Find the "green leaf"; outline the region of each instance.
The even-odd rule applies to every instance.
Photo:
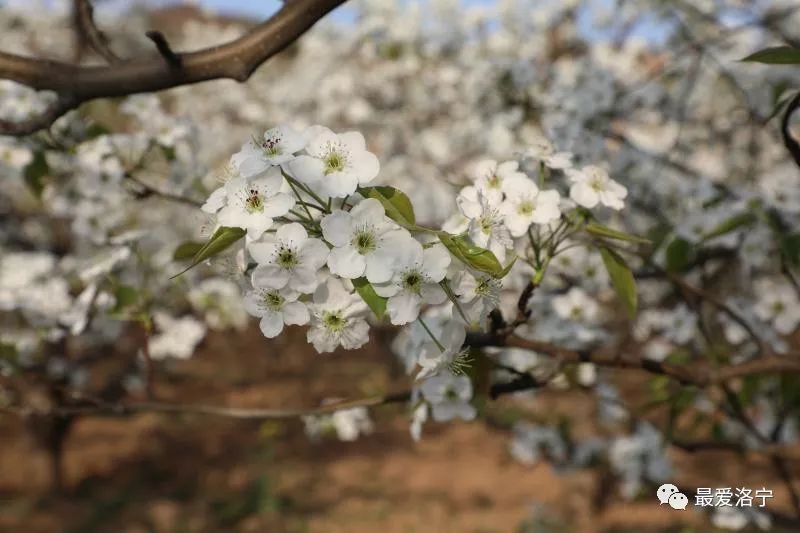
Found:
[[[411,202],[407,195],[398,189],[388,186],[379,186],[375,187],[369,187],[359,188],[358,192],[366,198],[373,198],[379,201],[383,206],[387,216],[399,224],[407,226],[414,226],[416,222],[415,216]]]
[[[223,227],[217,229],[210,239],[199,249],[193,257],[190,265],[185,269],[172,277],[172,279],[181,275],[200,263],[220,253],[245,236],[246,232],[244,229],[235,227]]]
[[[173,254],[173,261],[183,261],[191,259],[197,255],[197,254],[204,245],[203,243],[195,241],[186,241],[177,246]]]
[[[703,235],[703,240],[709,240],[713,238],[727,234],[740,228],[755,223],[757,219],[756,215],[750,212],[745,212],[734,216],[724,221]]]
[[[174,146],[160,145],[159,146],[166,160],[170,162],[175,161],[176,157],[176,151]]]
[[[111,311],[111,315],[123,313],[127,309],[135,305],[139,302],[139,291],[134,287],[126,285],[118,285],[114,291],[114,295],[116,302],[114,307]]]
[[[792,234],[785,235],[781,237],[780,246],[781,252],[789,263],[796,267],[800,267],[800,233],[790,233]]]
[[[742,59],[741,61],[748,62],[755,62],[767,64],[800,64],[800,49],[795,48],[788,46],[779,46],[764,49],[754,53]]]
[[[590,222],[585,226],[585,230],[590,234],[596,236],[643,244],[651,244],[651,241],[645,238],[633,235],[613,229],[595,222]]]
[[[774,118],[780,114],[786,106],[798,92],[794,91],[790,91],[788,95],[784,97],[778,98],[771,113],[769,114],[767,118],[763,120],[763,124],[769,122]]]
[[[0,359],[3,359],[11,361],[16,361],[18,354],[16,346],[13,344],[0,341]]]
[[[84,142],[94,139],[101,136],[110,134],[111,132],[108,128],[100,124],[95,122],[88,126],[85,132]]]
[[[675,273],[684,271],[689,266],[695,255],[695,250],[693,245],[688,241],[680,237],[675,237],[669,244],[666,249],[666,269],[670,272]]]
[[[513,252],[513,256],[506,266],[502,270],[496,277],[499,279],[503,279],[510,271],[516,262],[518,258],[517,254]]]
[[[438,235],[443,245],[457,258],[463,263],[477,270],[491,275],[496,278],[502,277],[505,269],[491,251],[477,246],[465,235],[452,235],[445,232],[439,232]]]
[[[378,295],[375,291],[373,286],[363,277],[361,277],[356,279],[352,280],[354,287],[360,296],[373,312],[378,319],[382,319],[386,311],[387,299]]]
[[[636,287],[634,278],[632,273],[625,261],[618,253],[611,249],[606,247],[599,247],[604,264],[617,294],[624,304],[631,318],[635,317],[638,301]]]
[[[26,183],[30,190],[37,198],[41,198],[42,193],[44,189],[44,179],[50,170],[46,160],[44,152],[38,151],[34,153],[32,161],[25,167],[23,175]]]

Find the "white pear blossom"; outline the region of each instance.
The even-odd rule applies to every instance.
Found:
[[[422,433],[422,427],[427,420],[429,409],[428,404],[421,401],[413,411],[412,416],[412,421],[410,425],[410,432],[412,439],[416,442],[420,441]]]
[[[756,281],[756,301],[754,309],[755,313],[760,319],[771,323],[777,332],[783,335],[791,334],[800,324],[800,299],[795,291],[789,285],[777,283],[768,279]]]
[[[540,162],[550,169],[563,170],[572,167],[572,163],[573,153],[564,151],[560,152],[556,152],[555,148],[549,140],[543,137],[538,137],[524,153],[525,157],[534,159]]]
[[[560,196],[557,190],[540,190],[532,180],[523,176],[513,176],[505,181],[504,186],[506,197],[499,209],[512,236],[517,237],[525,235],[530,225],[534,223],[539,224],[547,224],[560,218]]]
[[[224,187],[226,195],[226,205],[220,209],[217,215],[217,221],[221,226],[242,228],[247,230],[247,234],[250,239],[258,239],[273,223],[273,218],[285,215],[295,205],[295,200],[291,195],[280,192],[283,179],[279,169],[273,167],[263,173],[250,178],[239,177],[229,180]]]
[[[251,176],[260,174],[272,166],[277,166],[287,163],[295,158],[295,154],[303,149],[306,144],[306,139],[302,133],[287,125],[280,125],[265,132],[262,140],[254,139],[246,143],[239,152],[232,156],[231,162],[242,176]]]
[[[327,260],[329,251],[327,246],[320,239],[310,238],[304,227],[298,223],[290,223],[279,227],[274,235],[266,234],[257,242],[248,244],[249,253],[258,264],[252,274],[252,282],[254,286],[270,287],[278,289],[288,287],[301,293],[312,293],[318,284],[317,273]]]
[[[459,418],[466,421],[474,419],[476,413],[475,408],[469,403],[473,393],[472,384],[469,378],[463,375],[455,375],[447,370],[425,380],[420,387],[423,397],[430,405],[433,419],[438,422],[443,422]]]
[[[312,344],[319,353],[332,352],[340,345],[346,349],[355,349],[364,345],[368,340],[368,333],[369,327],[363,315],[366,311],[366,306],[359,296],[346,289],[343,282],[336,278],[329,278],[326,283],[319,286],[313,295],[311,326],[307,333],[307,340]]]
[[[358,132],[349,132],[337,134],[322,126],[312,126],[304,134],[308,141],[305,152],[287,164],[287,170],[292,176],[327,196],[334,197],[344,197],[354,193],[358,186],[367,184],[377,176],[380,166],[377,156],[366,150],[365,138]]]
[[[484,273],[462,270],[457,272],[452,281],[451,286],[459,302],[459,306],[471,323],[480,323],[494,309],[498,306],[500,299],[500,292],[502,285],[502,281]],[[456,314],[456,318],[461,318],[460,314]]]
[[[187,359],[191,357],[196,347],[205,336],[206,328],[204,324],[193,317],[189,315],[179,318],[175,318],[164,312],[159,311],[154,314],[154,322],[159,332],[149,339],[149,351],[151,359],[160,360],[169,357],[180,359]]]
[[[354,407],[356,408],[337,410],[331,414],[302,416],[306,434],[313,440],[318,440],[326,433],[335,433],[339,440],[347,442],[353,442],[361,435],[366,435],[372,432],[374,427],[366,408],[362,407]],[[323,405],[330,403],[326,400]]]
[[[570,190],[570,197],[581,206],[588,208],[593,208],[599,203],[615,210],[621,210],[624,206],[624,200],[628,192],[626,188],[610,178],[605,170],[597,166],[590,165],[584,167],[580,170],[574,169],[565,170],[572,183]]]
[[[549,460],[559,463],[567,461],[568,449],[563,437],[557,428],[553,427],[535,425],[529,422],[522,421],[515,424],[512,430],[513,434],[509,449],[510,454],[514,459],[527,466],[532,466],[539,462],[543,455]]]
[[[579,287],[573,287],[566,293],[552,298],[551,303],[554,310],[560,318],[574,321],[589,322],[595,322],[599,316],[600,308],[596,301],[587,294],[584,290]]]
[[[201,210],[205,213],[213,214],[218,212],[221,208],[225,206],[227,201],[227,193],[225,187],[221,186],[213,190],[201,207]]]
[[[238,285],[230,280],[215,277],[202,280],[188,291],[187,297],[193,308],[204,316],[205,321],[211,329],[222,330],[232,328],[243,330],[247,327],[248,315],[244,307],[241,292]]]
[[[322,219],[321,226],[324,239],[334,246],[328,257],[327,264],[333,274],[349,279],[354,279],[365,275],[371,283],[386,283],[393,275],[395,258],[416,243],[407,231],[401,228],[385,216],[384,208],[376,199],[365,199],[349,211],[337,210]]]
[[[489,198],[491,202],[498,203],[502,200],[507,180],[514,178],[518,179],[526,177],[524,173],[518,171],[519,163],[516,161],[508,161],[500,163],[494,160],[484,160],[475,164],[472,174],[475,181],[475,187],[480,193]]]
[[[466,330],[463,324],[455,320],[451,320],[439,328],[430,327],[432,333],[436,340],[431,339],[422,345],[419,356],[418,363],[421,368],[416,377],[419,380],[426,378],[452,366],[457,370],[459,363],[464,361],[468,354],[467,350],[463,348],[466,337]]]
[[[499,208],[499,204],[492,201],[491,197],[485,196],[471,185],[462,189],[457,199],[458,206],[464,216],[470,220],[468,228],[468,235],[476,245],[491,251],[501,263],[505,262],[507,250],[514,245],[509,231],[504,222],[504,218]]]
[[[274,338],[282,332],[285,325],[302,325],[308,323],[310,316],[306,305],[298,301],[299,293],[287,287],[280,289],[255,285],[253,289],[245,295],[245,308],[250,315],[261,318],[259,326],[265,337]]]
[[[445,276],[451,260],[449,252],[442,245],[437,244],[425,249],[416,241],[409,241],[409,245],[404,250],[403,254],[398,256],[392,277],[388,282],[375,284],[374,288],[377,294],[388,299],[386,308],[392,323],[398,325],[409,323],[417,318],[422,304],[442,304],[446,299],[446,294],[438,284]]]

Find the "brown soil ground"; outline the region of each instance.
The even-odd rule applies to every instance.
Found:
[[[533,399],[503,398],[491,404],[484,419],[475,423],[426,424],[423,441],[415,445],[408,435],[408,418],[401,405],[373,409],[376,432],[351,444],[329,439],[314,444],[305,437],[300,421],[256,422],[188,415],[143,414],[125,417],[84,417],[77,421],[66,443],[63,468],[66,488],[60,493],[51,493],[48,455],[37,446],[21,420],[0,415],[0,531],[49,532],[203,532],[207,531],[300,532],[376,532],[651,531],[711,531],[706,515],[690,510],[681,513],[658,505],[655,497],[647,494],[633,502],[623,502],[600,470],[557,473],[548,463],[529,468],[516,463],[508,455],[509,430],[503,422],[509,412],[523,406],[537,417],[569,416],[578,421],[575,431],[582,432],[594,408],[590,396],[581,392],[541,392]],[[298,330],[282,342],[264,340],[256,329],[242,334],[211,334],[193,359],[158,370],[156,394],[162,400],[243,406],[280,407],[312,406],[329,397],[351,398],[406,388],[408,383],[388,354],[369,349],[320,357],[304,343]],[[787,493],[763,461],[726,452],[669,452],[682,474],[678,486],[766,486],[776,490],[769,507],[789,513]],[[525,528],[535,506],[548,519],[549,527]],[[626,373],[629,388],[647,383],[644,375]]]

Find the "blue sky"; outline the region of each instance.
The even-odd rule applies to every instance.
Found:
[[[183,3],[196,3],[208,9],[224,14],[248,16],[258,19],[265,19],[281,8],[282,2],[278,0],[138,0],[147,4],[155,6],[171,5]],[[646,17],[632,30],[631,35],[642,38],[654,44],[662,44],[670,32],[670,27],[654,13],[654,17]],[[578,26],[582,34],[592,40],[603,40],[610,37],[606,31],[593,27],[590,7],[582,10],[578,18]],[[334,11],[329,17],[342,22],[352,21],[354,16],[351,8],[346,4]],[[116,10],[130,5],[130,0],[108,0],[98,4],[98,9],[109,9]],[[591,0],[587,5],[613,7],[613,0]],[[467,5],[492,4],[496,0],[461,0]],[[24,3],[31,0],[0,0],[0,6],[6,2]],[[38,0],[49,4],[58,0]]]
[[[265,18],[279,9],[283,2],[276,0],[193,0],[210,9],[223,13],[252,16],[258,18]],[[663,24],[646,20],[634,30],[633,34],[647,39],[654,42],[662,42],[669,30]],[[579,25],[584,34],[594,38],[602,39],[604,36],[591,27],[590,16],[579,17]],[[348,7],[346,3],[336,10],[330,17],[340,20],[352,20],[352,15],[348,13]],[[464,0],[465,3],[473,5],[478,4],[491,4],[494,0]],[[149,0],[155,4],[178,3],[182,0]]]

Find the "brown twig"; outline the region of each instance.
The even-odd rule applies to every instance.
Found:
[[[790,121],[793,114],[800,105],[800,91],[791,99],[784,112],[781,124],[781,132],[784,144],[786,148],[789,152],[796,164],[800,167],[800,144],[795,140],[790,131]]]
[[[146,31],[146,36],[153,41],[161,55],[170,66],[176,68],[180,68],[182,65],[182,60],[172,49],[165,36],[160,31]]]
[[[290,45],[330,11],[342,4],[346,0],[295,0],[287,3],[272,17],[240,37],[228,43],[194,52],[173,54],[181,61],[179,69],[160,58],[144,58],[128,60],[105,66],[85,66],[0,52],[0,78],[15,81],[33,89],[54,91],[60,95],[58,102],[43,114],[21,122],[0,121],[0,134],[22,136],[46,128],[67,111],[93,99],[159,91],[174,87],[223,78],[245,82],[261,64]]]
[[[90,0],[74,0],[73,5],[73,10],[77,29],[81,42],[86,42],[95,52],[106,60],[109,64],[119,63],[122,59],[114,53],[109,47],[107,38],[97,27],[94,20],[93,11],[93,7]]]

